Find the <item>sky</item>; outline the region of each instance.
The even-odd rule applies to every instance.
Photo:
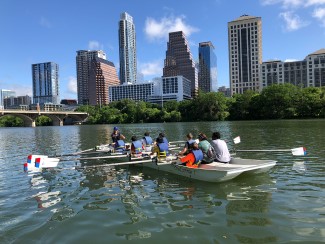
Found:
[[[228,35],[227,24],[245,14],[262,18],[262,39],[263,61],[278,59],[284,61],[303,60],[307,55],[325,47],[325,0],[172,0],[63,0],[48,1],[43,0],[0,0],[0,89],[7,89],[15,91],[17,96],[26,95],[32,96],[32,80],[31,65],[37,63],[54,62],[59,65],[60,99],[77,99],[76,72],[76,50],[103,50],[106,54],[108,60],[113,62],[118,70],[119,66],[118,23],[121,12],[128,12],[133,18],[136,31],[136,37],[138,72],[142,73],[145,81],[162,75],[163,65],[167,49],[168,33],[182,30],[187,38],[194,61],[198,61],[198,46],[200,42],[211,41],[214,45],[217,58],[218,74],[218,86],[224,86],[229,87]]]

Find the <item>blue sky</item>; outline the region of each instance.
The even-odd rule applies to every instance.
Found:
[[[309,54],[325,47],[325,0],[205,0],[201,1],[189,0],[122,0],[118,1],[108,0],[57,0],[53,1],[39,0],[0,0],[0,47],[1,51],[0,60],[0,89],[8,89],[15,90],[18,95],[32,95],[32,84],[31,65],[35,63],[52,62],[59,64],[60,88],[60,98],[77,98],[76,91],[76,66],[75,59],[77,50],[104,50],[109,60],[119,67],[118,41],[118,21],[122,12],[128,12],[134,19],[136,31],[138,70],[143,73],[145,80],[161,76],[169,32],[181,30],[185,32],[188,40],[193,57],[198,60],[198,42],[211,41],[214,45],[218,63],[218,86],[224,86],[229,87],[228,68],[228,52],[227,23],[245,14],[262,17],[263,53],[263,62],[271,59],[288,60],[302,60]]]

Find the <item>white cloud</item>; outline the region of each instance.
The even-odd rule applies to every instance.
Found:
[[[179,16],[177,17],[171,16],[169,17],[163,17],[163,18],[159,20],[155,20],[154,18],[149,17],[146,19],[144,31],[148,39],[152,41],[157,40],[163,39],[164,40],[168,39],[168,33],[170,32],[179,31],[183,31],[188,38],[192,33],[199,31],[200,30],[195,27],[193,27],[185,22],[185,16]]]
[[[280,4],[283,8],[290,9],[298,8],[303,7],[317,6],[321,5],[325,5],[325,0],[260,0],[260,3],[263,5],[271,5]]]
[[[323,24],[321,25],[325,27],[325,8],[316,8],[313,13],[312,16],[317,19]]]
[[[73,94],[77,94],[77,81],[76,77],[71,76],[69,77],[68,78],[68,84],[67,88],[68,92]]]
[[[27,95],[32,97],[32,90],[31,86],[21,85],[22,84],[9,83],[3,82],[3,84],[1,84],[1,88],[0,89],[6,89],[11,90],[16,92],[16,96],[23,96]]]
[[[325,0],[307,0],[305,4],[306,7],[310,6],[314,6],[325,5]]]
[[[161,60],[157,60],[155,61],[154,61],[146,63],[140,63],[140,71],[143,75],[152,76],[161,76],[163,71],[163,61]]]
[[[101,45],[98,41],[92,40],[90,41],[89,41],[88,45],[88,49],[91,50],[101,50],[103,49],[103,45]]]
[[[294,59],[287,59],[283,61],[286,62],[295,62],[300,60]]]
[[[301,19],[298,15],[291,11],[286,11],[288,12],[283,12],[278,15],[284,20],[285,24],[285,30],[288,31],[294,31],[304,27],[308,25],[309,24],[308,22]]]
[[[297,12],[298,10],[302,14],[307,18],[313,17],[317,19],[321,22],[322,26],[325,27],[325,10],[321,6],[325,6],[325,0],[260,0],[260,3],[265,6],[270,5],[280,5],[284,9],[286,9],[286,12],[280,13],[280,17],[284,19],[286,25],[285,30],[290,31],[294,31],[306,26],[310,24],[310,23],[301,19],[298,15],[293,13],[293,11]],[[314,8],[314,11],[310,10],[308,9]],[[308,14],[312,12],[311,16]],[[307,8],[309,11],[306,11]],[[307,17],[306,15],[307,12]]]

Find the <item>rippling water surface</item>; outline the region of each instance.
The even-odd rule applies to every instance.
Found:
[[[201,131],[210,136],[213,131],[219,130],[231,149],[287,149],[304,146],[309,150],[306,157],[294,157],[288,152],[257,152],[237,153],[241,158],[274,159],[279,162],[269,173],[252,176],[243,175],[234,180],[218,184],[195,181],[162,172],[135,166],[88,168],[84,170],[74,170],[76,162],[70,161],[61,162],[59,168],[32,175],[24,173],[22,166],[29,154],[61,155],[91,148],[102,143],[110,142],[109,136],[114,125],[49,127],[25,128],[0,128],[0,243],[117,243],[131,241],[138,243],[162,243],[169,241],[184,243],[243,243],[325,242],[325,154],[324,150],[325,120],[309,120],[287,121],[216,122],[196,123],[140,124],[120,125],[121,132],[129,139],[134,134],[140,136],[148,129],[154,137],[161,131],[165,131],[169,140],[184,140],[184,136],[189,132],[196,134]],[[239,135],[242,142],[234,147],[231,139]],[[99,164],[103,161],[89,162],[82,162],[82,164]]]

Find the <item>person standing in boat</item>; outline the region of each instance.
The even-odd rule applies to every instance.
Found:
[[[205,162],[205,164],[213,162],[216,156],[214,148],[212,146],[208,140],[206,135],[202,133],[201,132],[198,136],[199,142],[198,147],[202,150],[204,157],[202,161],[203,165]]]
[[[218,132],[214,132],[212,135],[212,140],[211,144],[215,151],[216,156],[215,157],[214,161],[218,162],[227,163],[231,160],[231,157],[229,152],[228,147],[225,141],[220,139],[221,137],[220,133]]]
[[[179,159],[182,163],[188,167],[193,168],[198,168],[199,165],[203,159],[203,154],[202,150],[201,150],[196,142],[194,142],[192,146],[192,149],[190,153],[183,157],[179,158]]]
[[[141,156],[142,154],[142,143],[139,139],[138,141],[137,138],[135,135],[131,137],[131,154],[135,155],[136,156]]]
[[[193,137],[192,133],[188,133],[186,136],[187,141],[186,142],[183,149],[178,153],[179,156],[183,156],[188,154],[192,148],[192,144],[196,141],[193,138]]]
[[[155,154],[156,154],[158,158],[166,158],[164,157],[168,156],[169,144],[164,141],[163,137],[159,136],[156,140],[156,143],[152,150],[152,155]]]
[[[111,135],[112,140],[114,148],[117,151],[123,151],[125,148],[125,144],[124,139],[125,141],[125,136],[121,134],[118,128],[119,127],[114,127],[113,129],[113,133]]]
[[[143,149],[147,152],[151,152],[152,148],[153,140],[150,136],[149,132],[145,132],[144,136],[142,140]]]

